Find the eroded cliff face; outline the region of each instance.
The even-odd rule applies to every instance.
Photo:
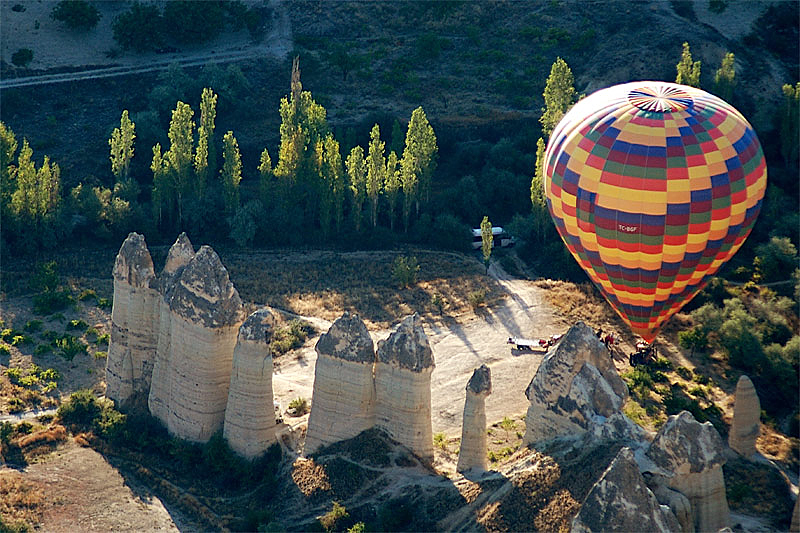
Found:
[[[225,412],[223,434],[232,450],[248,459],[252,459],[262,454],[275,440],[275,428],[276,424],[273,400],[272,378],[273,370],[273,358],[269,347],[275,328],[275,318],[268,309],[260,309],[249,316],[239,329],[238,338],[234,351],[230,384]]]
[[[588,326],[580,322],[569,330],[543,360],[526,391],[526,395],[530,402],[526,417],[525,445],[563,437],[578,438],[589,431],[604,436],[610,436],[620,433],[640,433],[633,423],[621,416],[620,410],[628,395],[627,387],[614,368],[609,352]]]
[[[358,316],[345,312],[320,338],[315,347],[318,355],[315,370],[312,403],[304,449],[305,454],[313,453],[322,447],[336,442],[354,437],[375,424],[375,391],[374,372],[375,354],[373,343],[365,324]]]
[[[409,448],[424,461],[433,462],[433,451],[431,417],[431,375],[435,365],[432,352],[418,316],[415,314],[404,319],[386,340],[378,343],[375,373],[376,399],[376,425],[386,431],[390,437]]]
[[[149,286],[154,278],[153,264],[143,236],[132,232],[124,241],[116,258],[113,271],[114,289],[111,336],[106,367],[106,396],[124,408],[137,397],[146,398],[150,386],[157,341],[157,319],[155,307],[158,300],[158,293]]]
[[[457,472],[464,472],[471,469],[478,470],[487,470],[487,442],[485,400],[491,393],[492,387],[490,370],[485,364],[474,371],[466,387],[466,397],[463,415],[462,434],[457,466]]]

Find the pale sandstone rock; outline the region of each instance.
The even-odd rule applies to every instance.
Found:
[[[760,401],[751,380],[743,374],[738,381],[735,396],[734,413],[729,435],[729,447],[746,458],[756,453],[755,445],[760,429]]]
[[[170,400],[171,381],[170,372],[170,353],[171,315],[169,307],[169,301],[182,271],[195,255],[193,247],[185,233],[181,233],[169,250],[164,268],[158,278],[150,284],[160,293],[156,306],[156,316],[158,317],[157,346],[148,401],[148,407],[151,414],[158,419],[166,426],[168,422],[168,407]]]
[[[304,449],[305,454],[313,453],[322,447],[336,442],[354,437],[375,424],[375,387],[373,374],[375,361],[375,353],[373,343],[365,324],[358,316],[345,312],[319,339],[315,348],[318,354],[315,371],[312,402]]]
[[[466,397],[463,417],[461,442],[457,467],[457,472],[463,472],[470,469],[487,470],[487,444],[485,400],[491,393],[491,371],[485,364],[475,370],[466,387]]]
[[[684,411],[679,414],[670,416],[667,422],[662,426],[646,453],[655,466],[651,483],[662,484],[685,495],[691,504],[692,525],[696,531],[716,531],[729,526],[730,515],[726,497],[722,466],[725,462],[724,445],[721,438],[710,422],[699,424],[690,413]]]
[[[242,319],[241,300],[217,254],[209,246],[203,246],[183,270],[169,300],[170,312],[169,398],[167,428],[171,434],[191,441],[205,442],[217,431],[222,429],[230,382],[234,346]]]
[[[525,445],[562,437],[577,438],[589,431],[596,431],[606,424],[606,432],[621,424],[627,432],[637,432],[632,423],[623,417],[617,417],[614,425],[607,424],[619,411],[628,395],[627,387],[618,375],[607,350],[591,329],[579,321],[564,336],[543,360],[526,391],[530,404],[526,417]]]
[[[120,405],[125,405],[137,395],[146,396],[149,389],[157,340],[156,333],[156,319],[154,307],[158,299],[157,292],[149,287],[154,277],[153,264],[143,236],[132,232],[124,241],[116,258],[113,272],[114,288],[111,335],[106,368],[106,396]]]
[[[248,459],[252,459],[264,453],[275,440],[275,418],[272,383],[273,359],[269,346],[275,327],[275,320],[269,309],[260,309],[248,317],[239,329],[238,339],[233,354],[233,363],[225,415],[223,434],[231,449]]]
[[[392,439],[407,447],[424,461],[433,462],[433,449],[431,419],[431,375],[435,365],[432,352],[418,316],[415,314],[404,319],[386,340],[378,343],[375,373],[376,395],[376,425],[384,429]]]
[[[598,481],[591,488],[578,513],[573,520],[571,529],[572,533],[580,533],[596,531],[624,531],[672,532],[680,530],[680,526],[676,518],[666,506],[661,506],[654,495],[648,488],[634,459],[632,451],[628,448],[622,448]]]

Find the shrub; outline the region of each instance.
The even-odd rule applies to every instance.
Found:
[[[151,51],[163,46],[166,41],[164,20],[158,6],[151,4],[144,4],[136,1],[129,10],[117,16],[112,23],[112,27],[114,39],[124,50],[131,49],[140,52]]]
[[[32,61],[33,57],[33,51],[26,48],[22,48],[13,53],[11,57],[12,63],[16,66],[21,67],[25,67]]]
[[[106,359],[108,355],[106,351],[95,351],[94,354],[94,358],[97,359]]]
[[[28,280],[29,289],[34,292],[49,292],[56,291],[59,287],[59,280],[57,264],[54,260],[49,262],[36,264],[32,273]]]
[[[445,434],[441,432],[433,435],[433,440],[434,446],[438,447],[447,452],[447,439]]]
[[[309,409],[308,402],[305,398],[301,397],[297,397],[290,402],[288,406],[288,410],[294,413],[295,416],[301,416],[308,412]]]
[[[273,353],[278,354],[283,354],[291,350],[302,346],[308,336],[314,333],[314,327],[309,323],[299,319],[292,319],[287,326],[279,329],[275,332],[270,343],[270,348]]]
[[[435,292],[431,297],[431,304],[436,308],[438,313],[442,315],[445,302],[443,297],[440,292]]]
[[[74,299],[68,290],[56,290],[43,292],[34,296],[33,301],[33,312],[39,315],[50,315],[67,307],[74,302]]]
[[[33,340],[30,336],[26,335],[15,335],[12,339],[11,345],[14,346],[33,344]]]
[[[90,4],[85,0],[61,0],[53,9],[50,15],[52,19],[62,22],[70,29],[87,30],[96,26],[101,16],[96,7]]]
[[[3,343],[4,344],[0,344],[0,355],[10,355],[10,347],[7,345]]]
[[[77,330],[86,331],[89,325],[84,321],[80,319],[75,319],[70,321],[69,321],[66,327],[67,330],[71,330],[73,329]]]
[[[110,334],[106,333],[105,334],[99,335],[96,340],[95,343],[97,345],[108,345],[110,340]]]
[[[97,300],[97,304],[99,308],[104,309],[111,309],[112,305],[112,303],[110,299],[106,298],[98,298]]]
[[[82,341],[71,335],[65,335],[56,341],[56,347],[60,349],[60,353],[66,360],[70,361],[78,354],[83,353],[87,353],[88,346]]]
[[[485,305],[486,301],[486,289],[479,289],[468,293],[468,299],[469,303],[473,310],[477,310],[481,306]]]
[[[344,506],[335,501],[334,500],[332,509],[318,519],[325,531],[330,532],[336,530],[340,522],[350,517],[349,514]]]
[[[392,276],[393,278],[400,288],[406,288],[417,283],[417,277],[420,267],[417,258],[415,257],[398,256],[394,261],[392,267]]]
[[[692,370],[682,366],[676,369],[676,373],[682,378],[686,380],[691,380],[693,376],[693,374]]]
[[[82,291],[78,297],[79,301],[85,301],[91,299],[95,299],[96,301],[97,297],[96,292],[92,289],[86,289]]]
[[[82,426],[90,426],[93,422],[100,414],[102,408],[93,393],[90,389],[82,389],[73,393],[66,402],[62,403],[57,412],[57,417],[66,424],[72,424]]]
[[[24,330],[31,332],[36,332],[41,330],[42,326],[42,321],[38,320],[28,320],[24,326]]]
[[[17,367],[10,367],[4,371],[4,372],[12,383],[15,384],[19,383],[22,376],[22,369]]]

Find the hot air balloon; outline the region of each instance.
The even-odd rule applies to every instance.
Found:
[[[761,146],[751,125],[734,107],[717,97],[696,88],[665,82],[642,81],[623,84],[597,91],[577,103],[557,125],[550,138],[544,158],[545,193],[550,213],[567,248],[634,333],[651,343],[666,320],[679,311],[740,248],[755,223],[765,193],[767,170]]]

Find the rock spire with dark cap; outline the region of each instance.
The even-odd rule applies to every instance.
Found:
[[[457,472],[464,472],[471,469],[486,470],[487,466],[487,440],[485,406],[485,398],[490,394],[492,389],[490,370],[485,364],[474,371],[466,387],[466,395],[463,416],[461,444],[457,466]]]
[[[326,333],[321,335],[315,347],[318,353],[323,353],[332,357],[354,362],[371,363],[375,362],[375,354],[373,342],[364,323],[357,314],[352,315],[346,310],[343,315],[334,322]]]
[[[132,231],[128,236],[123,243],[117,255],[113,271],[113,276],[115,280],[124,282],[133,287],[148,287],[150,282],[154,276],[154,269],[152,259],[143,236]]]
[[[386,340],[379,342],[377,353],[379,362],[398,366],[404,369],[418,372],[435,366],[431,349],[427,338],[422,327],[420,317],[416,313],[405,318]]]

